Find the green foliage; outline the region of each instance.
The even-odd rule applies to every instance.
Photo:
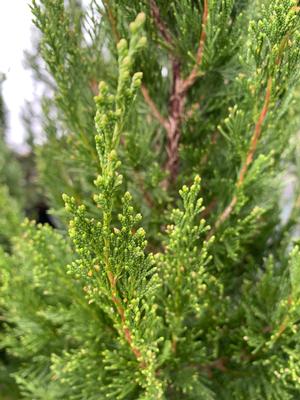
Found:
[[[104,0],[101,5],[93,2],[87,11],[72,1],[42,0],[31,2],[34,20],[41,33],[40,51],[51,77],[43,75],[41,65],[35,64],[36,72],[53,91],[43,101],[43,122],[46,142],[36,147],[39,177],[59,221],[59,230],[27,221],[20,225],[21,215],[4,187],[0,192],[0,229],[6,243],[0,254],[0,307],[4,310],[1,346],[10,362],[8,371],[23,398],[33,399],[206,400],[279,400],[298,399],[300,392],[300,354],[299,341],[300,301],[299,200],[299,155],[296,132],[299,122],[297,96],[300,60],[300,8],[294,0],[237,1],[233,0],[176,1]],[[284,222],[280,203],[287,173],[294,176],[293,203]],[[170,158],[177,156],[179,162],[168,169]]]
[[[0,185],[6,185],[8,188],[10,194],[19,201],[20,205],[24,200],[24,192],[23,185],[24,187],[23,177],[20,165],[15,154],[9,149],[5,141],[5,128],[6,124],[5,119],[5,110],[4,103],[2,97],[2,79],[0,75]]]
[[[1,211],[0,216],[0,242],[2,246],[8,247],[11,239],[13,237],[19,232],[19,227],[22,220],[22,214],[18,202],[14,198],[9,195],[8,188],[5,186],[0,186],[0,207]]]

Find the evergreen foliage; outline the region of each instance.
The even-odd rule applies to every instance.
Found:
[[[4,102],[2,96],[2,81],[0,76],[0,186],[4,185],[8,188],[11,195],[17,199],[21,204],[23,200],[23,178],[21,168],[18,161],[16,155],[8,147],[5,141],[5,130],[6,126],[5,109]],[[1,234],[3,231],[1,228]]]
[[[15,154],[7,147],[5,140],[5,109],[2,97],[2,82],[0,82],[0,170],[0,248],[10,251],[11,240],[19,231],[19,227],[22,217],[21,210],[21,206],[23,199],[23,191],[22,189],[23,183],[21,170]],[[12,394],[17,392],[14,382],[9,375],[11,371],[11,366],[6,363],[5,350],[0,351],[0,396],[1,400],[6,400],[8,393]],[[4,320],[3,315],[2,304],[0,307],[0,335],[2,330]]]
[[[0,252],[0,306],[3,310],[4,330],[1,334],[1,346],[10,357],[13,378],[23,399],[100,399],[281,400],[297,399],[300,394],[300,253],[297,235],[299,220],[299,178],[294,185],[293,203],[284,222],[280,203],[287,171],[298,178],[297,130],[299,123],[297,97],[300,61],[300,6],[293,0],[238,1],[234,0],[103,0],[102,6],[94,1],[86,12],[73,1],[53,0],[32,1],[32,10],[35,23],[41,32],[40,51],[51,77],[41,74],[36,63],[36,72],[54,91],[43,101],[45,144],[36,147],[39,176],[60,223],[59,230],[24,220],[7,196],[7,190],[0,191],[0,201],[9,212],[0,227],[8,236],[11,245]]]

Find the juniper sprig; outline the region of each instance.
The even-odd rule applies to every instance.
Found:
[[[105,0],[85,8],[72,1],[41,0],[31,2],[34,21],[41,33],[39,57],[32,59],[34,71],[49,89],[43,100],[44,143],[35,146],[39,181],[57,218],[56,229],[25,220],[5,189],[0,190],[0,222],[1,236],[0,267],[1,349],[6,352],[3,365],[22,398],[34,399],[203,400],[297,400],[300,392],[299,312],[300,308],[299,197],[298,94],[299,90],[300,34],[299,3],[293,0],[238,1],[234,0]],[[283,204],[288,188],[290,201]]]

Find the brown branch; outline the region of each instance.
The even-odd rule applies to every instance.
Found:
[[[271,94],[272,88],[272,80],[271,76],[268,80],[265,98],[263,107],[255,128],[254,133],[252,137],[249,150],[246,159],[246,161],[243,165],[238,178],[237,187],[239,187],[243,184],[246,173],[250,164],[252,163],[259,139],[261,135],[262,127],[264,121],[268,112]]]
[[[169,120],[167,132],[167,161],[165,165],[165,168],[168,173],[168,177],[162,182],[162,188],[167,189],[170,183],[174,182],[176,178],[178,173],[179,161],[179,143],[181,134],[180,129],[183,115],[184,111],[185,101],[185,95],[182,95],[182,80],[180,76],[181,66],[179,62],[175,58],[172,63],[173,75],[173,85],[169,103]]]
[[[272,83],[273,85],[272,77],[269,77],[267,84],[266,92],[263,107],[255,127],[251,140],[249,149],[247,154],[245,163],[243,164],[236,184],[237,188],[241,187],[243,185],[245,176],[251,163],[252,163],[260,136],[261,136],[262,126],[267,115],[269,109],[269,105],[272,92]],[[217,220],[213,229],[209,232],[208,237],[209,238],[213,235],[218,228],[231,214],[237,202],[237,195],[235,194],[229,204],[222,213]],[[278,55],[276,61],[275,60],[276,65],[280,65],[283,57],[283,53],[288,42],[289,34],[288,32],[282,40],[279,48]]]
[[[190,119],[194,116],[195,112],[199,110],[201,106],[200,102],[197,102],[192,104],[189,110],[185,111],[185,113],[184,120],[186,121]],[[202,98],[203,100],[203,95]]]
[[[180,75],[180,62],[172,55],[172,64],[173,78],[172,89],[169,101],[169,111],[168,122],[165,126],[167,135],[167,161],[165,165],[165,168],[168,173],[168,177],[162,182],[162,187],[166,190],[168,187],[170,182],[174,181],[177,175],[179,157],[178,150],[180,134],[180,124],[184,108],[184,103],[185,99],[184,96],[180,95],[182,83]],[[156,25],[161,35],[167,43],[169,45],[173,47],[173,40],[169,31],[161,17],[159,8],[157,5],[155,0],[149,0],[151,14]]]
[[[210,379],[213,377],[213,369],[218,370],[224,373],[228,371],[226,364],[228,363],[228,358],[224,357],[220,357],[220,358],[206,365],[200,366],[200,369],[203,369],[207,374]]]
[[[209,363],[205,364],[189,364],[188,366],[204,372],[206,373],[209,379],[213,379],[213,370],[217,370],[224,373],[228,372],[229,370],[227,366],[230,361],[228,357],[223,356]]]
[[[278,340],[286,330],[288,327],[290,321],[290,317],[288,313],[284,318],[280,325],[278,330],[276,334],[275,335],[274,342]],[[293,301],[290,295],[287,300],[288,312],[293,304]]]
[[[183,86],[183,90],[184,92],[188,91],[191,86],[192,86],[199,75],[199,69],[201,65],[202,64],[204,51],[206,38],[207,37],[206,28],[208,17],[208,0],[204,0],[204,5],[202,19],[202,28],[201,33],[196,59],[196,63],[188,77],[184,80]]]
[[[108,279],[110,284],[111,294],[111,298],[116,308],[121,320],[122,332],[123,330],[124,337],[128,344],[132,352],[140,363],[141,367],[144,368],[146,367],[146,363],[143,359],[141,362],[142,355],[141,351],[135,346],[134,345],[132,339],[132,334],[129,328],[128,329],[125,313],[125,311],[121,302],[117,294],[117,288],[116,284],[117,280],[116,278],[110,270],[107,275],[108,275]]]
[[[147,366],[146,362],[142,358],[142,354],[140,350],[133,344],[132,335],[130,330],[127,324],[124,308],[121,301],[118,296],[117,289],[117,279],[114,275],[111,269],[110,256],[110,241],[109,237],[104,239],[105,245],[104,250],[105,270],[106,274],[109,284],[111,299],[120,317],[121,323],[121,329],[125,339],[129,346],[132,352],[140,364],[141,368],[145,368]],[[110,222],[110,216],[104,212],[104,222],[108,225]]]
[[[167,131],[168,128],[168,122],[162,115],[159,111],[156,105],[150,96],[148,90],[144,84],[142,84],[141,89],[145,102],[147,103],[152,114],[158,121]]]
[[[158,6],[157,5],[155,0],[149,0],[151,14],[156,25],[161,35],[167,43],[173,47],[173,42],[172,37],[160,15],[160,11]]]
[[[179,161],[179,143],[181,134],[180,130],[184,112],[187,92],[194,83],[199,74],[199,69],[202,63],[206,37],[206,28],[208,17],[208,0],[204,0],[204,5],[202,19],[202,27],[196,59],[196,63],[191,72],[186,79],[181,79],[180,66],[180,62],[173,57],[172,66],[173,64],[173,83],[172,90],[169,101],[169,115],[166,120],[159,111],[157,106],[150,96],[148,90],[143,83],[141,89],[144,99],[152,114],[167,132],[167,161],[164,167],[168,173],[168,177],[162,182],[162,186],[167,189],[170,183],[175,181],[178,173]],[[149,0],[151,14],[160,34],[169,46],[174,47],[173,39],[166,25],[161,17],[159,8],[154,0]],[[121,39],[117,27],[116,19],[112,11],[108,0],[104,0],[105,8],[111,25],[114,38],[117,43]]]
[[[263,106],[258,119],[251,139],[249,148],[247,154],[246,159],[242,166],[236,183],[236,187],[238,188],[242,186],[244,182],[245,177],[251,163],[252,163],[262,131],[262,126],[267,115],[269,109],[269,105],[272,91],[272,80],[271,76],[268,80],[267,85],[265,97]],[[213,228],[210,232],[208,238],[212,236],[221,224],[227,220],[231,214],[236,204],[238,199],[236,194],[235,194],[229,204],[218,218]]]
[[[112,33],[115,41],[117,43],[119,42],[121,38],[117,28],[117,21],[112,11],[109,0],[103,0],[103,3],[112,29]]]
[[[196,59],[196,63],[191,72],[185,80],[181,76],[181,62],[172,54],[172,62],[173,78],[172,89],[169,101],[169,111],[168,124],[165,126],[167,134],[167,160],[165,165],[165,169],[168,174],[167,178],[162,182],[162,188],[167,189],[171,183],[175,181],[178,174],[179,164],[179,145],[181,133],[181,126],[185,110],[185,106],[187,93],[191,86],[193,85],[199,74],[199,69],[202,63],[206,37],[206,28],[208,17],[208,0],[204,0],[204,6],[202,18],[202,27]],[[172,37],[167,28],[160,15],[160,12],[155,0],[149,0],[151,13],[158,30],[167,43],[173,47],[174,47]]]

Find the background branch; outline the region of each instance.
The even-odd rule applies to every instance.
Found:
[[[176,181],[179,168],[179,147],[181,132],[181,126],[185,111],[185,105],[187,93],[196,80],[199,75],[199,70],[202,63],[206,37],[206,28],[208,17],[208,0],[204,0],[204,6],[202,18],[202,27],[199,44],[197,52],[196,63],[191,72],[186,79],[183,79],[181,75],[181,63],[179,59],[172,54],[172,68],[173,76],[172,89],[169,101],[169,108],[168,125],[166,125],[167,139],[167,160],[165,164],[165,169],[168,175],[162,183],[162,187],[167,190],[170,184]],[[154,21],[161,35],[170,46],[175,48],[171,35],[168,30],[160,15],[160,12],[155,0],[149,0],[151,12]]]

